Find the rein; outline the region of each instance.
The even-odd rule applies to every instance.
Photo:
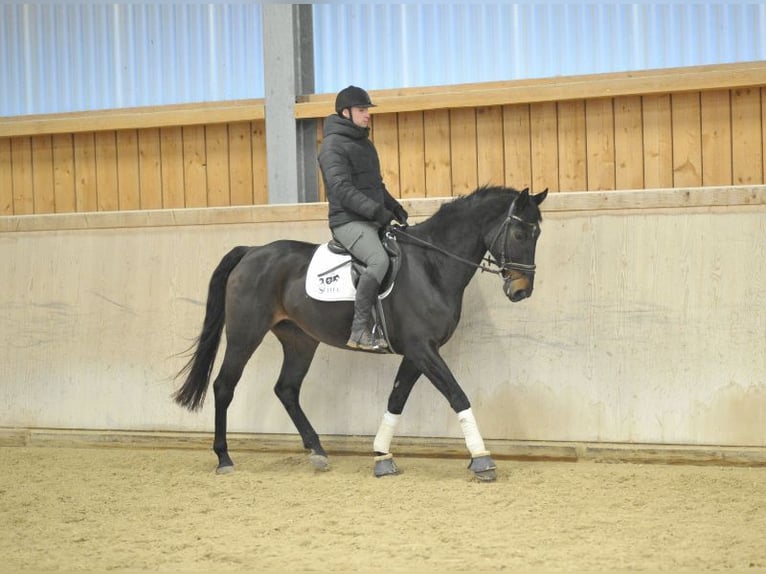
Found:
[[[479,263],[478,264],[454,254],[432,243],[410,234],[403,230],[406,228],[402,226],[390,226],[390,230],[417,243],[441,253],[455,260],[478,269],[483,272],[487,272],[500,275],[504,269],[494,269],[486,265]],[[491,265],[499,266],[495,261],[488,257],[482,259]]]
[[[507,240],[511,222],[516,221],[533,226],[534,224],[525,221],[513,213],[516,203],[516,197],[510,205],[507,216],[496,232],[493,239],[488,248],[489,254],[502,234],[503,244],[500,263],[487,256],[482,259],[489,264],[475,263],[452,253],[432,243],[407,233],[404,227],[396,226],[390,226],[391,230],[413,241],[443,254],[455,260],[485,272],[491,273],[503,276],[503,273],[512,270],[533,274],[536,268],[536,264],[526,264],[514,262],[506,259]],[[494,269],[488,265],[493,265],[499,269]]]

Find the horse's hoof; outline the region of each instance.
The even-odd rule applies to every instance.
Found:
[[[229,474],[234,472],[234,466],[232,465],[227,465],[223,466],[218,466],[216,469],[216,474]]]
[[[488,453],[472,458],[468,468],[473,472],[476,479],[482,482],[491,482],[496,480],[496,465],[491,457]]]
[[[312,452],[309,456],[309,460],[312,465],[316,470],[325,471],[330,470],[330,466],[328,457],[324,455],[319,454]]]
[[[378,478],[391,475],[398,475],[400,472],[393,459],[392,453],[380,456],[376,457],[375,458],[374,476]]]

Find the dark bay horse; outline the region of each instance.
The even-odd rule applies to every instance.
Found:
[[[446,203],[428,220],[408,228],[392,228],[402,252],[402,263],[392,292],[382,301],[391,346],[402,358],[383,419],[373,444],[376,476],[398,473],[388,446],[414,383],[424,374],[441,393],[458,416],[471,457],[470,468],[480,480],[495,480],[495,465],[481,437],[467,397],[438,351],[452,337],[460,319],[464,290],[478,269],[490,269],[482,260],[489,251],[491,269],[502,278],[504,294],[514,303],[530,296],[533,291],[536,243],[540,234],[541,215],[539,207],[547,195],[547,190],[537,195],[502,187],[482,187],[470,194]],[[269,330],[280,340],[284,353],[282,368],[274,389],[301,436],[311,462],[319,469],[328,469],[327,454],[299,402],[300,388],[320,342],[345,349],[353,313],[353,302],[322,302],[307,297],[305,289],[306,270],[317,244],[288,240],[280,240],[261,246],[234,248],[222,259],[211,277],[203,327],[192,356],[178,376],[186,379],[174,395],[176,402],[192,411],[202,407],[224,326],[227,340],[224,360],[214,383],[215,407],[214,450],[218,457],[218,472],[230,472],[233,468],[226,441],[227,410],[246,364]]]

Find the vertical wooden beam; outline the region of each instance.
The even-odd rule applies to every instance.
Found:
[[[118,201],[120,210],[136,210],[141,208],[138,135],[136,130],[118,130],[116,134]]]
[[[702,92],[700,100],[701,110],[702,160],[702,185],[732,185],[732,152],[730,90],[720,90],[718,91]]]
[[[75,175],[76,207],[76,212],[83,212],[98,211],[98,193],[95,141],[93,132],[86,132],[73,134]]]
[[[11,156],[13,187],[13,206],[15,215],[21,215],[34,214],[33,171],[31,145],[31,138],[27,136],[20,136],[11,138]]]
[[[183,150],[185,193],[185,207],[208,207],[205,137],[205,126],[199,125],[197,126],[186,126],[182,127],[183,139]]]
[[[699,91],[689,93],[674,93],[671,98],[673,150],[673,187],[693,187],[702,185],[701,117]]]
[[[160,129],[161,164],[162,186],[162,208],[180,208],[185,207],[186,201],[184,169],[183,138],[183,132],[181,127],[169,127]]]
[[[66,213],[75,212],[77,208],[76,199],[75,165],[73,136],[69,134],[56,134],[52,136],[54,175],[54,200],[56,213]]]
[[[615,146],[615,116],[614,103],[611,98],[600,98],[586,101],[586,131],[587,153],[587,190],[612,190],[616,189]]]
[[[399,177],[400,173],[399,158],[399,140],[397,114],[376,114],[373,119],[372,137],[379,156],[383,180],[390,194],[395,197],[399,197],[401,188]]]
[[[55,212],[54,168],[52,146],[52,139],[50,135],[37,135],[31,137],[34,208],[36,214],[46,214]]]
[[[139,185],[140,189],[140,203],[141,209],[159,209],[163,207],[162,180],[162,159],[159,127],[138,130]]]
[[[231,205],[253,205],[253,175],[252,148],[249,122],[236,122],[229,125],[228,134],[229,165],[230,197]]]
[[[399,118],[398,144],[400,160],[400,197],[404,198],[411,197],[423,197],[425,193],[425,162],[423,112],[404,112],[398,114]]]
[[[424,120],[425,177],[425,197],[439,197],[450,196],[452,187],[451,170],[450,133],[449,110],[433,110],[424,112],[423,116]]]
[[[205,127],[205,137],[207,184],[207,206],[231,206],[230,186],[229,141],[228,124],[212,124]]]
[[[503,113],[501,106],[477,107],[476,112],[477,181],[478,185],[503,185],[505,177],[504,160]]]
[[[474,191],[478,184],[477,163],[477,150],[476,111],[472,108],[450,109],[450,138],[452,165],[452,195],[463,195]]]
[[[733,184],[738,185],[753,185],[763,183],[763,129],[761,123],[762,113],[761,106],[760,89],[756,88],[733,89],[731,102],[732,136],[732,156]]]
[[[646,188],[668,188],[673,186],[673,154],[670,99],[669,95],[642,96],[643,124],[643,132],[644,180]]]
[[[644,152],[641,99],[640,95],[614,98],[615,127],[615,189],[640,189],[644,187]]]
[[[532,188],[532,180],[530,130],[530,107],[527,103],[503,106],[504,163],[504,185],[519,189]]]
[[[115,211],[120,209],[119,200],[119,188],[117,172],[117,156],[116,137],[114,131],[100,131],[95,133],[95,150],[98,211]]]
[[[13,215],[13,179],[11,155],[11,138],[0,138],[0,216],[9,215]]]
[[[558,103],[557,109],[558,117],[557,121],[559,178],[559,191],[583,191],[588,189],[587,170],[586,123],[585,104],[583,100],[573,100]]]
[[[253,200],[255,204],[265,204],[269,203],[268,183],[268,166],[266,156],[266,148],[265,125],[263,120],[256,120],[251,123],[251,131],[252,137],[251,141],[253,169]]]
[[[559,162],[557,112],[557,106],[555,102],[546,102],[530,104],[530,132],[532,179],[532,192],[536,193],[546,188],[553,192],[559,191]]]

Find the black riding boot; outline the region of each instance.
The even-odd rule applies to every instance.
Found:
[[[346,345],[351,348],[366,350],[377,350],[381,348],[388,348],[385,339],[374,337],[371,330],[372,318],[372,309],[378,294],[380,285],[374,276],[364,273],[359,280],[356,293],[354,315],[350,336]]]

